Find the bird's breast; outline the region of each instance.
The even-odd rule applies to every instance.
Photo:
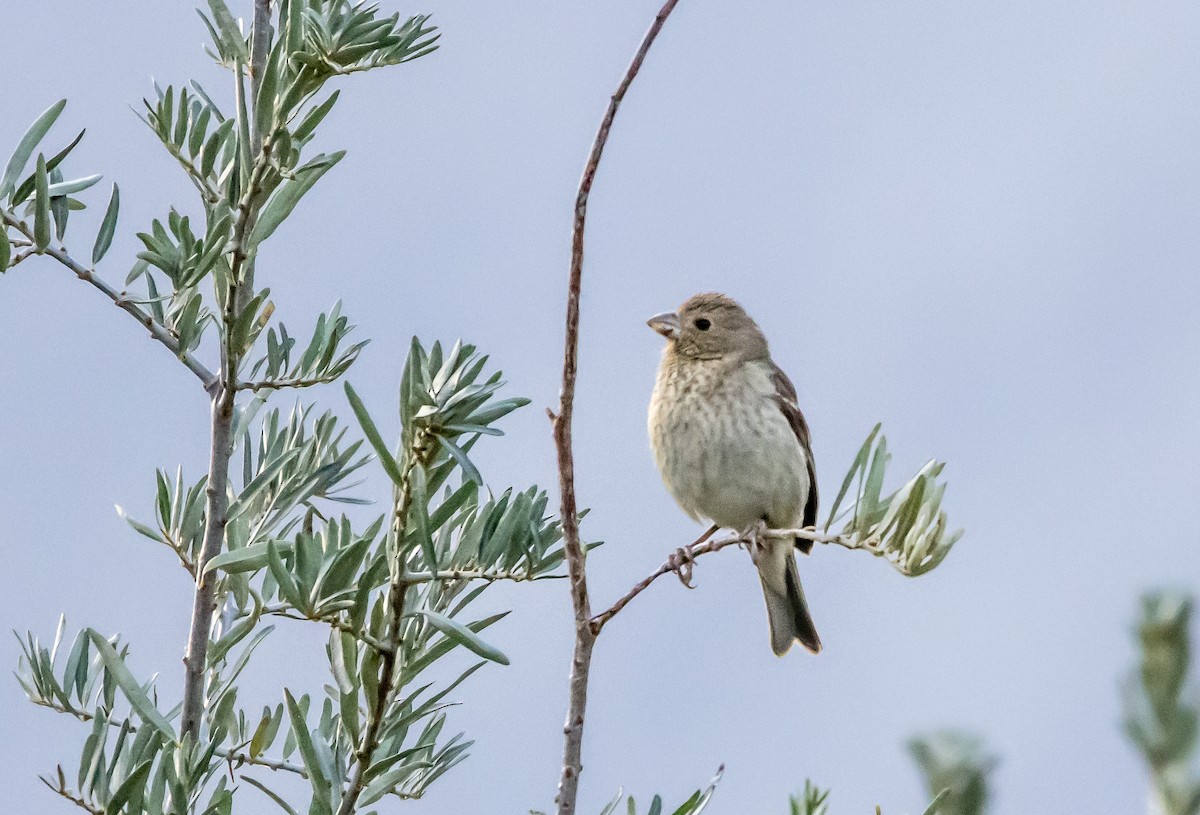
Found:
[[[807,466],[799,442],[775,400],[769,371],[751,362],[728,370],[719,361],[663,362],[651,402],[649,417],[649,434],[656,462],[669,491],[686,512],[696,518],[707,518],[724,527],[743,529],[759,520],[767,520],[773,525],[790,525],[799,519],[808,490]]]

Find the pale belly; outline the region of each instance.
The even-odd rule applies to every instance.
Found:
[[[752,379],[733,394],[727,382],[717,381],[705,392],[680,393],[669,380],[660,383],[651,406],[650,429],[656,461],[668,490],[683,509],[694,518],[707,519],[721,526],[742,531],[761,520],[778,529],[800,525],[809,488],[807,464],[803,450],[786,418],[773,399],[773,387],[766,376]]]

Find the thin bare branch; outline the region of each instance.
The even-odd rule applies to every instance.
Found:
[[[392,645],[382,642],[375,637],[334,616],[307,616],[295,613],[291,607],[285,606],[272,606],[262,609],[262,614],[280,617],[292,620],[323,623],[344,632],[365,643],[381,654],[389,653],[394,650]]]
[[[556,801],[558,815],[574,815],[582,766],[582,743],[590,667],[595,638],[586,579],[586,551],[580,542],[574,480],[572,440],[572,421],[578,362],[578,343],[585,226],[589,196],[619,106],[641,67],[648,52],[678,0],[666,0],[650,26],[610,101],[594,139],[579,185],[575,203],[566,315],[562,383],[558,413],[552,417],[561,495],[560,514],[575,622],[575,642],[569,680],[569,702],[564,731],[564,746],[562,766]]]
[[[100,808],[88,803],[86,800],[72,792],[63,785],[57,785],[51,784],[49,780],[44,777],[40,777],[40,780],[51,790],[66,800],[78,807],[94,815],[104,815],[104,811]],[[61,774],[61,766],[59,770]]]
[[[251,111],[257,110],[259,92],[271,46],[272,35],[271,22],[271,0],[254,0],[254,12],[252,33],[251,56],[249,70],[251,81]],[[252,117],[250,121],[252,129],[251,148],[254,154],[258,155],[261,151],[264,138],[267,134],[260,132],[256,117]]]
[[[368,709],[366,725],[355,751],[346,786],[336,815],[352,815],[357,809],[358,801],[366,782],[365,774],[369,767],[378,744],[386,712],[393,702],[397,664],[400,657],[400,635],[407,595],[412,585],[407,572],[403,547],[412,497],[410,486],[414,467],[427,465],[427,458],[435,448],[423,432],[417,432],[406,455],[400,481],[394,488],[390,539],[392,544],[387,609],[388,626],[386,640],[389,649],[381,652],[378,687]]]
[[[166,347],[190,370],[199,378],[208,392],[212,393],[217,386],[217,377],[192,355],[181,347],[177,339],[167,327],[155,320],[151,314],[138,306],[123,293],[116,290],[97,275],[94,270],[79,263],[62,248],[49,247],[44,253],[70,270],[80,279],[92,285],[110,299],[114,304],[133,317],[147,329],[152,337]],[[26,224],[4,211],[0,211],[5,225],[17,230],[32,241],[33,234]]]
[[[532,582],[546,580],[568,579],[570,575],[560,574],[533,575],[523,572],[499,571],[494,572],[475,569],[458,569],[454,570],[440,570],[436,572],[410,573],[406,577],[413,584],[426,582],[456,580],[476,580],[488,582]]]
[[[680,572],[680,561],[690,561],[703,555],[713,553],[734,545],[754,545],[755,532],[728,535],[698,544],[693,544],[682,548],[683,558],[671,556],[659,568],[635,585],[609,608],[591,619],[593,634],[598,635],[606,623],[610,620],[643,591],[659,578],[668,574]],[[875,554],[883,554],[872,549],[868,542],[861,542],[845,536],[820,533],[811,528],[801,529],[766,529],[758,533],[761,537],[793,539],[800,538],[819,543],[840,545],[850,549],[865,549]]]
[[[229,283],[221,324],[221,369],[212,393],[210,433],[210,457],[206,491],[206,524],[204,540],[195,567],[197,576],[187,648],[184,659],[185,675],[181,728],[181,737],[188,735],[198,736],[204,705],[204,678],[210,630],[216,606],[215,595],[217,576],[206,569],[207,562],[220,553],[223,547],[228,516],[228,471],[233,449],[232,428],[237,389],[238,351],[232,344],[230,335],[239,312],[237,304],[244,299],[239,292],[248,282],[240,279],[248,257],[246,243],[259,208],[263,179],[269,164],[272,145],[268,138],[256,156],[247,188],[238,205],[230,248],[231,257]]]

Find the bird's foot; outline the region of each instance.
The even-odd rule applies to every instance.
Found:
[[[668,557],[667,563],[669,567],[677,576],[682,584],[689,589],[695,588],[692,581],[694,557],[690,547],[680,547]]]
[[[743,533],[743,539],[745,547],[749,552],[753,561],[757,564],[758,556],[763,550],[765,545],[766,533],[768,526],[765,521],[758,521]]]

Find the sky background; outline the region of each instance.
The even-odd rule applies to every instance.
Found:
[[[645,441],[645,413],[662,341],[643,322],[700,290],[722,290],[741,300],[770,337],[775,358],[797,384],[812,429],[821,485],[830,497],[871,425],[882,420],[894,452],[894,481],[933,456],[948,461],[946,507],[967,534],[941,569],[911,581],[863,554],[822,547],[800,565],[825,652],[771,656],[759,587],[747,557],[733,550],[699,562],[694,593],[664,579],[609,626],[595,654],[580,813],[595,813],[618,789],[678,802],[726,764],[713,815],[779,814],[806,777],[833,789],[833,813],[920,813],[927,799],[903,746],[911,734],[946,726],[977,730],[999,756],[993,813],[1141,811],[1146,775],[1120,733],[1119,685],[1135,656],[1130,632],[1141,591],[1161,584],[1200,588],[1196,524],[1200,319],[1200,5],[1181,2],[816,2],[682,0],[623,106],[592,196],[585,270],[576,457],[586,536],[609,542],[589,562],[596,604],[612,600],[699,532],[663,491]],[[554,484],[553,452],[543,407],[556,401],[572,198],[595,124],[658,3],[653,1],[472,3],[431,0],[401,12],[431,12],[445,34],[435,55],[350,82],[318,142],[350,152],[260,255],[259,274],[294,334],[337,298],[371,343],[348,377],[392,432],[398,371],[410,337],[469,340],[486,349],[532,406],[506,421],[507,437],[480,444],[480,464],[492,484]],[[0,518],[0,624],[51,638],[56,620],[124,634],[140,676],[160,672],[163,695],[177,698],[191,594],[185,572],[116,517],[113,503],[150,518],[155,466],[204,472],[208,408],[192,376],[106,300],[51,261],[32,260],[0,280]],[[71,99],[51,146],[89,128],[68,169],[107,174],[88,212],[72,217],[75,252],[86,255],[109,180],[122,184],[122,226],[101,271],[119,286],[136,250],[134,235],[173,203],[196,210],[189,183],[129,108],[160,83],[197,79],[226,99],[190,3],[1,0],[0,154],[58,97]],[[451,719],[478,741],[472,758],[405,813],[520,812],[550,806],[558,771],[571,631],[565,584],[497,589],[484,606],[517,609],[490,637],[513,661],[475,675]],[[84,728],[28,703],[11,679],[0,684],[0,781],[10,812],[70,812],[35,779],[60,761],[73,771]],[[271,637],[247,679],[248,707],[321,682],[323,631],[295,623]],[[308,395],[348,416],[339,387]],[[0,664],[16,667],[17,644],[0,644]],[[269,802],[249,789],[243,804],[269,812]],[[367,494],[386,500],[384,482],[373,474]]]

